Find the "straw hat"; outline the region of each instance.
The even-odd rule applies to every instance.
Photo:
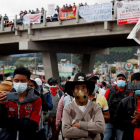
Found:
[[[0,83],[0,92],[7,91],[5,92],[9,92],[12,88],[13,86],[12,82],[8,81],[2,81],[4,82]]]

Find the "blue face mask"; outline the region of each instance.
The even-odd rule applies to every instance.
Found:
[[[97,89],[98,91],[98,86],[96,84],[95,87],[93,94],[96,93]]]
[[[126,84],[125,81],[121,80],[117,80],[117,86],[121,88],[125,87]]]
[[[27,83],[15,83],[14,81],[13,86],[17,93],[22,94],[26,89],[27,91]]]
[[[135,93],[135,95],[140,96],[140,90],[136,90]]]

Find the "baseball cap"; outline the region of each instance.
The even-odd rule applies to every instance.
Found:
[[[39,78],[35,78],[36,83],[40,86],[41,84],[42,86],[42,80]]]
[[[93,79],[98,80],[99,78],[99,77],[92,73],[90,74],[86,74],[87,80]]]
[[[127,80],[126,75],[124,72],[118,72],[117,75],[117,77],[122,76],[126,78]]]
[[[136,72],[138,73],[133,73],[131,76],[131,81],[136,80],[140,80],[140,72]]]

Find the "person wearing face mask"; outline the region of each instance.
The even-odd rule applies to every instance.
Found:
[[[123,72],[119,72],[117,75],[116,83],[118,84],[110,88],[106,91],[105,95],[104,95],[108,102],[109,108],[110,117],[110,121],[107,125],[106,123],[106,129],[104,135],[104,140],[110,140],[113,134],[114,132],[115,134],[115,136],[116,140],[121,140],[123,135],[123,131],[120,130],[115,128],[113,123],[115,112],[118,106],[118,105],[122,99],[128,96],[134,94],[128,90],[126,86],[127,85],[127,81],[126,76]]]
[[[87,80],[90,81],[94,81],[95,82],[95,86],[94,93],[96,93],[98,91],[97,80],[99,80],[99,77],[95,75],[92,73],[90,74],[86,74]]]
[[[27,68],[21,67],[17,68],[16,68],[13,75],[13,89],[11,90],[12,92],[15,91],[19,94],[19,101],[15,102],[16,101],[5,101],[6,97],[6,95],[5,93],[1,93],[0,96],[0,128],[3,128],[1,133],[0,134],[0,140],[27,140],[36,139],[35,136],[37,130],[39,130],[39,124],[41,117],[41,111],[42,105],[41,98],[34,92],[38,92],[31,88],[28,88],[28,85],[30,81],[30,77],[31,73],[30,72]]]
[[[108,105],[107,102],[106,98],[102,95],[97,93],[96,93],[98,89],[97,83],[97,79],[100,79],[96,76],[93,75],[89,76],[88,74],[87,79],[89,81],[94,81],[95,83],[95,88],[93,92],[93,93],[88,96],[89,100],[90,100],[99,104],[101,107],[106,124],[107,123],[108,123],[110,118]]]
[[[79,140],[83,139],[88,140],[99,140],[100,138],[100,133],[103,133],[105,129],[105,124],[102,112],[100,106],[96,103],[91,102],[93,101],[88,100],[88,96],[93,93],[94,89],[95,83],[94,81],[87,81],[86,75],[85,74],[80,72],[81,73],[77,73],[74,78],[74,81],[67,81],[65,86],[65,90],[69,95],[74,97],[76,99],[75,100],[65,106],[63,112],[62,125],[62,129],[63,135],[65,138],[65,140],[69,140],[70,139],[75,140]]]
[[[49,120],[48,121],[48,134],[46,135],[50,135],[50,137],[48,137],[52,140],[58,140],[59,131],[57,130],[56,129],[56,115],[59,101],[63,95],[63,93],[59,88],[58,84],[57,79],[51,78],[48,79],[49,88],[49,92],[44,95],[45,96],[49,93],[51,94],[53,105],[53,109],[50,111],[48,113]],[[50,132],[50,127],[52,130],[52,136],[51,138]]]
[[[39,81],[36,82],[34,79],[30,79],[31,81],[28,86],[34,89],[40,93],[40,97],[42,101],[42,118],[40,122],[40,124],[42,127],[42,129],[37,133],[37,137],[38,136],[40,140],[45,140],[47,139],[47,131],[49,131],[45,128],[48,126],[46,122],[47,122],[48,116],[48,110],[52,110],[53,109],[53,105],[52,100],[50,93],[46,93],[44,90],[45,93],[42,93],[39,86],[40,83],[36,83]],[[41,138],[42,136],[42,139]]]
[[[101,82],[101,86],[100,87],[105,90],[106,90],[106,84],[107,86],[106,82],[102,81],[104,82]]]
[[[129,96],[122,100],[118,106],[116,113],[115,112],[114,123],[115,127],[123,131],[124,131],[122,140],[140,140],[140,90],[136,90],[133,95]],[[139,72],[131,75],[131,82],[140,83],[140,74]]]
[[[90,81],[95,81],[95,87],[94,92],[90,95],[88,96],[89,100],[94,101],[92,102],[98,103],[101,107],[104,118],[106,123],[108,123],[110,118],[109,110],[107,101],[105,97],[103,95],[96,93],[98,89],[97,82],[98,77],[96,76],[95,76],[91,75],[93,76],[89,76],[86,78]],[[101,134],[101,139],[103,139],[103,134]]]

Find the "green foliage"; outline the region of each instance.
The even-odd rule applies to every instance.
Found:
[[[95,61],[95,68],[97,68],[101,63],[98,59],[96,63]]]
[[[110,64],[111,64],[115,62],[125,62],[129,59],[136,58],[138,57],[134,55],[137,51],[138,47],[117,47],[115,48],[110,48],[110,54],[108,55],[96,55],[95,62],[95,67],[96,67],[100,64],[105,62],[105,61]],[[13,65],[18,66],[25,64],[29,64],[34,63],[34,59],[33,61],[28,61],[25,59],[20,59],[23,61],[18,61],[20,60],[18,59],[23,57],[19,55],[19,56],[14,57],[13,56],[12,61],[6,61],[6,64],[9,65]],[[79,65],[79,68],[82,64],[83,55],[77,54],[73,54],[73,56],[72,60],[73,64],[75,64]],[[61,60],[61,59],[65,59],[70,62],[71,62],[71,54],[58,53],[57,55],[57,59],[59,63]],[[37,53],[37,64],[43,64],[42,60],[42,56],[41,53]],[[23,56],[24,58],[27,57],[34,57],[34,53],[31,53]]]
[[[115,62],[125,62],[129,59],[136,58],[137,60],[137,56],[133,55],[137,52],[138,47],[119,47],[115,48],[110,48],[110,54],[108,55],[96,55],[95,62],[100,61],[102,63],[106,61],[110,64],[114,63]]]

